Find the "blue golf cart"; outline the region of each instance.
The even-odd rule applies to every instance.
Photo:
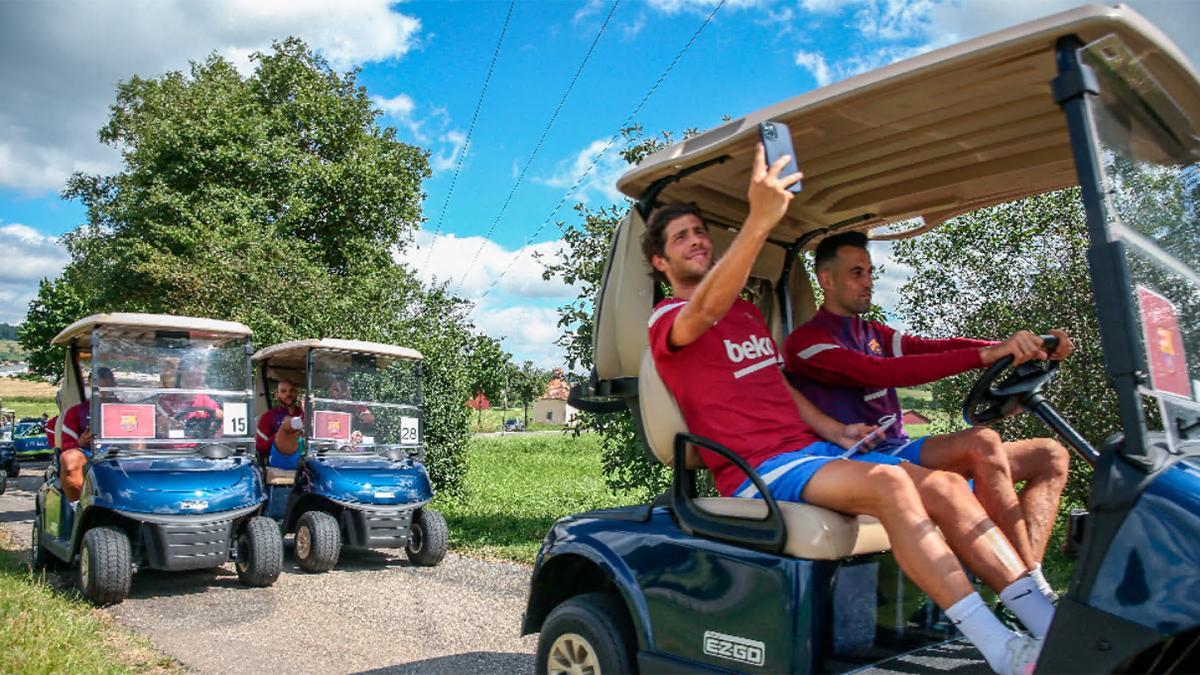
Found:
[[[409,348],[354,340],[309,339],[268,346],[254,355],[257,415],[268,412],[277,383],[284,379],[304,388],[303,438],[296,469],[264,468],[269,494],[267,513],[278,522],[282,532],[295,534],[295,557],[303,570],[323,573],[335,567],[342,549],[404,548],[411,563],[424,566],[438,565],[448,550],[448,528],[442,513],[427,507],[435,493],[425,467],[421,402],[421,353]]]
[[[574,514],[557,522],[546,536],[534,568],[523,631],[539,633],[537,672],[843,672],[869,667],[888,672],[987,667],[896,572],[887,536],[877,521],[794,503],[699,496],[697,446],[725,456],[767,494],[758,474],[730,450],[689,432],[647,352],[647,322],[663,291],[650,277],[638,243],[650,213],[659,203],[694,202],[706,212],[716,257],[729,246],[747,211],[745,191],[761,123],[772,119],[788,125],[806,181],[754,264],[747,290],[773,331],[776,344],[816,311],[802,252],[830,233],[859,229],[882,241],[918,236],[960,213],[1078,185],[1091,242],[1088,259],[1107,377],[1119,400],[1120,425],[1099,449],[1080,436],[1042,393],[1055,365],[999,363],[982,374],[963,402],[966,421],[982,425],[1025,412],[1039,418],[1094,471],[1088,513],[1073,524],[1081,536],[1077,565],[1040,653],[1038,673],[1200,672],[1200,332],[1200,80],[1192,66],[1161,32],[1129,8],[1086,6],[914,57],[791,99],[657,151],[621,178],[617,186],[635,202],[614,235],[595,309],[592,378],[571,393],[575,406],[598,413],[629,410],[651,460],[674,466],[672,489],[652,504]]]
[[[233,560],[239,580],[247,586],[270,586],[282,570],[282,540],[272,520],[261,515],[266,497],[250,434],[250,330],[240,323],[178,316],[118,313],[87,316],[63,330],[52,343],[67,348],[56,447],[72,433],[64,422],[75,405],[92,437],[80,500],[71,503],[62,491],[59,456],[55,457],[36,496],[32,541],[33,566],[77,565],[79,588],[96,605],[119,604],[129,593],[134,573],[141,569],[188,570],[216,567]]]

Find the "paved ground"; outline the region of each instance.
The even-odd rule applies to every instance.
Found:
[[[484,562],[451,554],[438,568],[411,567],[400,550],[346,555],[333,572],[311,576],[294,567],[290,552],[285,556],[285,571],[273,588],[261,589],[241,588],[230,565],[211,571],[173,574],[146,572],[135,575],[131,598],[106,611],[196,672],[460,673],[464,672],[531,673],[537,636],[518,636],[531,569],[515,564]],[[32,495],[41,479],[28,467],[0,499],[0,523],[28,545],[33,511]]]

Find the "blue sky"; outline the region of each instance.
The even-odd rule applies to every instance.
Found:
[[[517,0],[485,98],[479,96],[509,5],[507,0],[472,2],[362,0],[358,2],[219,0],[211,2],[102,1],[86,3],[11,1],[0,3],[0,199],[0,250],[23,252],[0,267],[0,321],[20,321],[40,278],[54,275],[67,260],[56,238],[84,221],[83,207],[56,197],[70,171],[111,172],[119,169],[119,156],[95,141],[118,82],[133,75],[156,76],[216,50],[248,70],[249,54],[288,34],[301,36],[341,68],[362,67],[361,80],[402,139],[430,149],[435,173],[426,184],[425,229],[402,258],[428,278],[463,280],[461,294],[478,302],[472,318],[483,331],[501,338],[517,358],[557,365],[555,307],[575,294],[560,282],[544,282],[532,251],[553,257],[560,234],[553,222],[534,235],[590,162],[595,166],[553,220],[573,221],[575,201],[601,206],[617,199],[614,184],[623,169],[617,144],[598,154],[713,8],[718,0],[621,0],[501,220],[500,209],[612,6],[612,1],[560,2]],[[634,119],[648,131],[706,128],[866,69],[1073,6],[1056,0],[788,0],[728,0]],[[1200,2],[1168,1],[1130,3],[1163,28],[1196,63]],[[904,270],[892,268],[894,275],[880,285],[880,298],[887,307]],[[481,297],[506,267],[510,269],[491,293]]]

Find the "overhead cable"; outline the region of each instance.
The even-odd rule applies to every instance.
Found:
[[[503,203],[497,215],[484,236],[478,248],[470,262],[464,269],[463,275],[457,284],[456,292],[461,289],[470,271],[482,252],[485,245],[499,223],[522,181],[540,150],[549,132],[590,58],[595,48],[605,31],[621,0],[614,0],[607,15],[568,85],[540,136],[532,152]]]
[[[418,278],[421,270],[428,266],[432,253],[432,249],[441,230],[443,221],[453,194],[455,186],[470,147],[471,137],[480,113],[494,70],[517,0],[511,0],[480,94],[461,150],[458,159],[446,196],[440,211],[426,257],[418,272]]]
[[[554,208],[533,233],[515,253],[509,263],[483,292],[477,300],[484,300],[512,268],[521,256],[522,251],[536,239],[565,203],[569,200],[601,158],[621,135],[622,130],[628,127],[647,102],[669,75],[673,69],[695,42],[727,0],[720,0],[711,11],[668,66],[643,96],[633,110],[618,127],[616,131],[601,150],[593,156],[592,160]]]

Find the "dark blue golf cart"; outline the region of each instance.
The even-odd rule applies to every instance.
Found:
[[[876,521],[791,503],[698,497],[696,445],[726,455],[766,493],[752,467],[711,441],[690,434],[647,354],[647,322],[662,290],[650,279],[639,245],[645,218],[661,202],[694,202],[706,212],[717,255],[728,246],[746,213],[745,190],[761,122],[774,119],[790,127],[805,184],[755,263],[747,292],[762,309],[777,342],[816,311],[801,253],[832,232],[861,229],[880,241],[916,236],[961,213],[1071,186],[1081,187],[1091,244],[1088,256],[1109,385],[1118,393],[1121,425],[1101,448],[1092,448],[1040,393],[1055,366],[1037,363],[1012,370],[1008,363],[989,369],[965,398],[965,418],[979,425],[1024,412],[1036,415],[1095,470],[1074,575],[1039,654],[1038,673],[1200,672],[1200,306],[1200,81],[1190,64],[1163,34],[1130,9],[1087,6],[929,53],[796,97],[656,152],[620,179],[619,188],[636,202],[615,233],[595,309],[593,377],[571,395],[577,407],[597,412],[629,409],[651,458],[675,466],[672,490],[651,505],[582,513],[562,519],[548,532],[536,561],[523,630],[541,633],[535,669],[544,672],[837,672],[869,667],[895,672],[986,667],[952,635],[896,572],[886,536]]]
[[[270,586],[282,570],[282,540],[273,522],[261,515],[266,497],[250,434],[250,329],[235,322],[163,315],[113,313],[86,317],[66,328],[52,342],[67,349],[56,446],[61,448],[67,435],[66,414],[76,403],[87,402],[78,410],[92,436],[91,455],[85,467],[82,494],[78,502],[69,502],[62,492],[59,456],[55,457],[36,496],[31,558],[35,567],[78,565],[79,585],[84,595],[97,605],[117,604],[129,594],[133,574],[141,569],[188,570],[216,567],[233,560],[240,582],[250,586]]]
[[[417,565],[436,566],[448,551],[448,527],[442,514],[427,507],[435,494],[424,464],[420,352],[404,347],[352,340],[312,339],[281,343],[261,350],[253,357],[256,368],[256,411],[260,416],[269,410],[277,383],[284,379],[304,388],[304,436],[296,469],[264,468],[269,493],[268,512],[284,533],[295,533],[295,554],[300,567],[309,572],[326,572],[336,565],[341,549],[405,548],[409,560]]]

